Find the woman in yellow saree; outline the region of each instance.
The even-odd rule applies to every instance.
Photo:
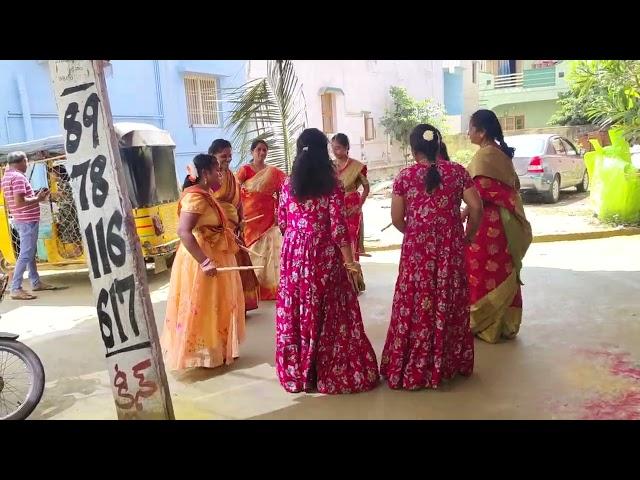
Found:
[[[287,175],[278,168],[265,164],[269,145],[263,140],[256,140],[251,144],[252,162],[241,167],[236,175],[241,187],[242,208],[246,222],[244,226],[244,239],[247,246],[255,253],[250,253],[251,261],[265,267],[256,273],[259,284],[259,300],[276,300],[277,290],[279,281],[280,253],[282,242],[282,236],[276,221],[276,211],[280,191]]]
[[[172,267],[165,322],[161,338],[163,357],[168,370],[179,370],[195,367],[213,368],[230,363],[239,356],[239,343],[244,339],[245,325],[245,314],[241,280],[238,272],[218,273],[216,267],[236,267],[235,254],[238,248],[223,211],[214,199],[211,191],[219,186],[219,168],[215,159],[209,155],[202,154],[195,157],[194,162],[197,172],[191,185],[184,189],[178,207],[180,244]]]
[[[475,239],[467,248],[467,270],[469,278],[472,332],[481,339],[490,343],[496,343],[503,339],[513,339],[519,331],[522,317],[522,301],[520,273],[524,256],[532,240],[532,229],[527,219],[519,192],[520,184],[512,162],[514,150],[506,145],[500,124],[495,114],[488,110],[479,110],[472,115],[469,126],[469,136],[472,143],[481,146],[467,168],[483,201],[484,207],[483,219]],[[466,209],[462,214],[465,220],[467,215]]]
[[[229,168],[232,157],[232,147],[229,141],[222,139],[215,139],[209,149],[209,154],[214,156],[220,165],[221,185],[219,189],[214,192],[214,198],[218,201],[226,216],[233,226],[238,243],[244,247],[243,228],[243,216],[239,184],[236,178]],[[252,270],[248,270],[240,272],[242,279],[246,311],[257,309],[258,305],[259,286],[256,275]],[[247,252],[241,248],[236,255],[238,266],[251,266],[252,262]]]
[[[370,188],[367,176],[367,167],[362,163],[348,156],[350,146],[348,137],[344,134],[338,133],[333,137],[331,142],[332,150],[336,158],[337,175],[342,182],[345,190],[345,202],[347,223],[355,260],[359,261],[359,254],[364,252],[364,236],[362,208],[369,194]],[[361,273],[358,279],[358,288],[360,292],[365,291],[365,283]],[[358,191],[362,187],[362,194]]]

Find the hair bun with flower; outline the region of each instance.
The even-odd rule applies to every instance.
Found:
[[[427,141],[432,141],[434,138],[434,131],[430,130],[425,130],[425,132],[423,134],[423,139]]]

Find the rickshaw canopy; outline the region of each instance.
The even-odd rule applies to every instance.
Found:
[[[128,148],[150,146],[164,146],[175,147],[175,143],[172,138],[169,132],[149,124],[129,122],[118,122],[114,124],[114,128],[120,148]],[[0,146],[0,164],[5,164],[7,161],[7,155],[14,151],[24,151],[28,156],[43,151],[51,152],[56,155],[65,155],[64,140],[64,135],[56,135],[31,141],[9,144]]]

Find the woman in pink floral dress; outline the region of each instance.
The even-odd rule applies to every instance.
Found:
[[[283,187],[279,202],[278,222],[284,236],[281,253],[280,278],[276,308],[276,368],[281,385],[289,392],[308,392],[316,390],[321,393],[331,394],[354,393],[370,390],[378,384],[379,376],[375,353],[365,333],[358,302],[355,283],[360,272],[359,264],[354,261],[345,217],[344,190],[338,181],[328,151],[328,139],[319,129],[306,129],[297,140],[297,153],[290,178]]]
[[[394,182],[392,204],[392,222],[404,235],[399,271],[393,303],[391,321],[381,360],[381,375],[387,379],[390,388],[414,390],[424,388],[437,388],[441,381],[452,378],[457,374],[469,375],[473,372],[474,354],[473,336],[470,329],[469,294],[465,264],[465,245],[474,237],[482,216],[482,203],[471,178],[461,165],[440,159],[440,134],[432,125],[420,124],[410,134],[410,144],[416,164],[401,171]],[[470,210],[466,233],[461,218],[460,206],[463,198]]]

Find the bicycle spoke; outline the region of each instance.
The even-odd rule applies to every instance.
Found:
[[[13,355],[8,352],[3,352],[7,355],[4,356],[4,360],[1,367],[0,368],[0,375],[4,375],[8,362]]]
[[[6,389],[7,393],[11,393],[17,400],[16,404],[15,402],[16,407],[17,407],[22,404],[26,401],[26,395],[25,393],[24,397],[17,394],[15,390],[7,390]]]
[[[5,383],[4,388],[8,391],[13,393],[14,392],[18,392],[18,389],[15,388],[14,385]],[[28,388],[27,391],[28,393]]]
[[[25,372],[21,372],[15,373],[11,375],[6,375],[6,374],[1,377],[4,379],[12,379],[26,376],[28,377],[32,376],[30,374],[30,372],[26,371]]]
[[[12,362],[5,365],[5,369],[11,365],[13,365],[14,364],[16,360],[18,360],[22,361],[23,360],[19,357],[15,355],[11,355],[15,358],[11,361]],[[4,373],[4,370],[3,371]]]
[[[7,385],[12,387],[10,388],[22,388],[29,387],[34,384],[30,382],[24,382],[26,381],[19,382],[13,381],[9,382],[5,381],[4,383],[6,388]]]
[[[5,400],[4,395],[1,391],[0,394],[0,406],[1,404],[4,408],[5,414],[2,415],[5,416],[9,413],[9,409],[6,405],[6,401]]]
[[[29,374],[30,370],[22,363],[18,364],[16,367],[6,372],[2,375],[4,379],[15,375],[25,374]],[[22,369],[21,367],[22,364]]]
[[[5,385],[4,389],[8,392],[24,392],[24,397],[25,399],[28,393],[31,389],[31,385],[24,384],[22,385]]]
[[[0,362],[0,376],[3,375],[4,371],[4,365],[6,361],[6,359],[5,355],[7,352],[0,350],[1,359]]]
[[[8,351],[3,351],[3,360],[1,373],[5,373],[3,372],[5,371],[9,361],[12,357],[16,357],[15,356],[12,352]]]
[[[21,378],[17,377],[11,378],[7,377],[3,377],[4,381],[5,384],[12,385],[32,385],[33,383],[30,378]]]
[[[8,369],[4,372],[3,377],[9,377],[17,375],[22,375],[29,374],[32,372],[31,371],[23,361],[21,361],[13,366],[12,368]]]

